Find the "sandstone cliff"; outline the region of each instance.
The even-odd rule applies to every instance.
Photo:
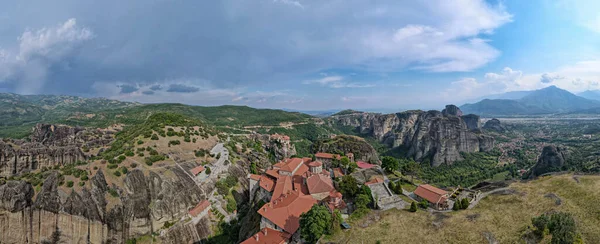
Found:
[[[47,124],[38,124],[34,128],[30,137],[29,141],[4,139],[0,141],[0,176],[6,177],[19,174],[44,167],[51,168],[57,165],[63,165],[85,160],[89,157],[84,151],[89,149],[108,145],[112,140],[112,136],[109,131],[65,126],[59,126]]]
[[[494,131],[500,133],[502,133],[506,131],[506,129],[501,123],[499,119],[494,118],[487,121],[486,122],[483,127],[484,130]]]
[[[399,147],[405,151],[407,156],[419,161],[429,160],[432,166],[438,166],[444,163],[449,164],[462,158],[459,152],[477,152],[491,150],[494,146],[494,139],[481,133],[480,128],[479,117],[475,115],[463,115],[459,108],[453,105],[448,105],[444,111],[409,111],[393,114],[361,113],[333,116],[328,119],[328,123],[335,125],[356,127],[361,134],[371,136],[393,148]]]
[[[325,152],[338,154],[342,154],[353,153],[355,160],[360,161],[370,162],[376,164],[380,164],[379,157],[376,150],[367,142],[362,138],[354,136],[343,135],[339,135],[334,138],[320,141],[314,143],[313,147],[315,152]]]
[[[541,154],[538,159],[537,163],[532,167],[530,176],[535,177],[544,174],[544,173],[560,171],[566,169],[562,168],[566,165],[566,160],[568,156],[568,151],[564,148],[558,147],[553,145],[549,145],[544,147]]]

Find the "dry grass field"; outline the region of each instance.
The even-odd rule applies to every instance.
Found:
[[[384,212],[373,212],[368,216],[352,223],[352,230],[324,238],[326,242],[343,243],[375,243],[379,241],[383,243],[525,243],[521,236],[527,231],[531,223],[531,218],[552,211],[560,211],[572,213],[585,243],[600,243],[600,176],[574,176],[570,174],[551,176],[524,183],[514,183],[510,186],[511,191],[504,195],[492,195],[483,200],[474,209],[447,213],[431,213],[420,210],[416,213],[412,213],[405,210],[392,210]],[[550,237],[544,239],[541,243],[549,243]],[[558,198],[549,196],[554,193]]]

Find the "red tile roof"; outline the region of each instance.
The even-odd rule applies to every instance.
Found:
[[[206,169],[202,166],[197,166],[199,167],[196,167],[192,169],[191,168],[191,173],[195,176],[199,174],[205,170]]]
[[[319,167],[323,165],[323,163],[319,161],[313,161],[309,163],[308,162],[308,166],[313,167]]]
[[[329,176],[321,174],[313,174],[312,176],[308,177],[306,181],[307,181],[308,190],[310,194],[316,194],[320,193],[329,192],[335,189],[333,186],[332,180]]]
[[[343,173],[341,169],[342,168],[333,168],[333,173],[335,178],[341,177],[345,175]]]
[[[249,174],[248,177],[249,178],[253,180],[260,181],[261,175],[251,174]]]
[[[339,159],[340,157],[340,156],[336,154],[332,154],[328,153],[319,152],[315,154],[315,157],[318,158],[335,159],[333,158]]]
[[[279,175],[278,170],[272,169],[270,169],[266,171],[266,174],[276,179],[277,177],[278,179]]]
[[[264,175],[261,175],[259,185],[263,188],[269,192],[271,192],[274,190],[275,186],[275,181],[274,181],[268,177]]]
[[[281,171],[293,172],[299,165],[303,164],[303,159],[301,158],[291,158],[293,159],[288,159],[286,163],[280,168],[280,172]]]
[[[282,194],[280,198],[272,200],[272,202],[266,204],[258,210],[259,214],[281,228],[286,232],[292,234],[298,230],[299,226],[300,216],[301,214],[309,211],[313,205],[318,202],[310,196],[300,196],[299,192],[293,191],[287,192],[289,193]]]
[[[194,217],[198,216],[201,213],[209,207],[210,207],[210,202],[206,200],[203,200],[195,207],[189,211],[189,214]]]
[[[272,200],[278,198],[283,194],[289,191],[293,191],[293,185],[292,178],[291,176],[287,176],[281,175],[277,180],[274,191],[273,190]]]
[[[365,183],[365,185],[369,185],[374,184],[383,183],[384,181],[384,180],[378,177],[376,177],[370,181]]]
[[[416,195],[432,203],[441,203],[446,201],[448,192],[445,191],[427,184],[423,184],[425,185],[419,185],[415,191],[414,192]]]
[[[282,244],[287,242],[291,237],[291,235],[287,233],[279,231],[269,228],[264,228],[257,233],[241,243],[242,244]]]
[[[300,176],[307,172],[308,170],[309,172],[309,167],[304,164],[302,164],[302,166],[301,164],[293,175],[296,176]]]
[[[374,164],[370,164],[362,161],[358,161],[357,164],[359,168],[364,169],[369,169],[375,167],[375,165]]]

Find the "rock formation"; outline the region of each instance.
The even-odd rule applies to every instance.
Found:
[[[51,168],[57,165],[63,165],[85,160],[89,157],[83,150],[108,145],[112,140],[112,135],[106,131],[65,126],[59,126],[47,124],[37,124],[34,128],[28,142],[23,140],[10,140],[6,139],[0,141],[0,176],[10,176],[19,174],[44,167]]]
[[[179,167],[170,168],[176,177],[170,179],[164,179],[152,171],[147,177],[141,170],[134,170],[128,173],[124,180],[124,189],[119,189],[120,196],[116,198],[107,194],[109,189],[101,169],[90,179],[90,187],[84,187],[80,192],[72,191],[68,193],[64,192],[59,185],[60,174],[56,171],[48,175],[39,193],[34,198],[34,191],[31,185],[23,181],[8,181],[0,187],[0,240],[4,243],[40,243],[45,240],[49,240],[54,230],[60,230],[62,242],[69,243],[108,243],[123,243],[130,238],[153,233],[162,227],[165,221],[174,221],[186,216],[188,210],[207,197],[207,193],[212,191],[214,184],[207,188],[201,188]],[[194,227],[190,229],[185,228],[174,231],[191,237],[194,242],[211,234],[210,225],[206,228]],[[108,210],[108,202],[113,202]]]
[[[566,149],[552,145],[544,147],[541,154],[538,159],[537,163],[532,167],[531,172],[531,176],[534,177],[550,172],[554,172],[564,170],[563,168],[566,164],[566,160],[568,156],[568,153]]]
[[[313,144],[314,152],[325,152],[338,154],[342,154],[353,153],[355,160],[360,161],[370,162],[376,164],[381,164],[376,150],[367,142],[362,138],[354,136],[344,135],[339,135],[334,138],[317,142]]]
[[[444,163],[449,164],[462,158],[460,152],[478,152],[491,150],[494,146],[494,139],[479,132],[479,117],[475,115],[465,115],[455,106],[449,104],[443,112],[437,111],[409,111],[393,114],[360,113],[345,115],[333,116],[328,119],[329,124],[356,127],[360,133],[371,136],[393,148],[399,147],[405,152],[407,156],[419,161],[425,161],[429,160],[432,166],[438,166]]]
[[[494,118],[487,121],[486,122],[483,127],[484,130],[494,131],[497,132],[502,133],[506,131],[506,129],[501,123],[499,119]]]

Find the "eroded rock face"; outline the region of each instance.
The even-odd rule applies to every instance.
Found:
[[[367,142],[362,138],[354,136],[344,135],[339,135],[334,138],[322,141],[319,141],[313,144],[314,151],[321,152],[327,152],[331,153],[342,154],[353,153],[356,161],[361,161],[370,162],[374,164],[381,164],[376,150]]]
[[[419,161],[430,160],[431,166],[438,166],[445,163],[450,164],[455,161],[462,159],[460,152],[478,152],[491,150],[494,146],[494,138],[479,133],[479,117],[471,115],[463,116],[461,111],[456,106],[448,105],[444,111],[409,111],[393,114],[360,113],[336,116],[331,117],[328,122],[339,125],[357,127],[362,134],[370,135],[393,148],[401,147],[407,152],[407,156]]]
[[[531,172],[531,176],[535,177],[541,175],[545,173],[552,172],[561,171],[565,165],[568,154],[567,149],[563,148],[552,145],[544,147],[540,156],[536,164],[532,167]]]
[[[112,141],[112,136],[105,131],[92,129],[86,129],[77,127],[61,126],[46,124],[37,124],[34,128],[29,142],[22,140],[0,140],[0,176],[10,176],[19,174],[44,167],[51,168],[57,165],[62,165],[74,163],[78,161],[82,161],[87,159],[87,155],[83,152],[82,148],[92,148],[107,145]]]
[[[0,186],[0,208],[13,213],[21,211],[28,207],[32,205],[32,198],[34,194],[33,187],[26,182],[22,181],[9,181],[5,184]]]
[[[499,119],[494,118],[487,121],[486,122],[483,127],[484,130],[494,131],[497,132],[502,133],[506,131],[506,129],[501,123]]]

